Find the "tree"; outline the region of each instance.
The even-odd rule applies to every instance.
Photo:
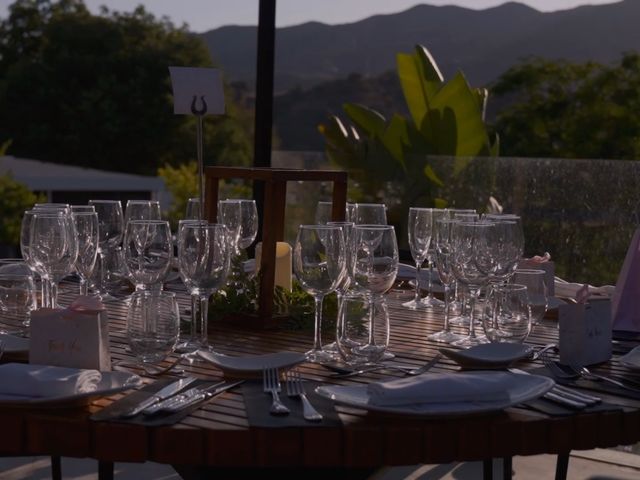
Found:
[[[637,159],[640,155],[640,55],[636,53],[626,53],[618,64],[607,66],[591,62],[580,64],[535,58],[511,68],[502,75],[490,90],[506,104],[496,118],[495,129],[500,133],[502,154],[509,156],[622,159]]]
[[[211,66],[207,48],[200,38],[189,33],[185,27],[177,28],[166,19],[158,20],[140,6],[130,13],[111,12],[105,9],[97,16],[92,15],[81,0],[17,0],[10,8],[9,16],[0,25],[0,67],[4,73],[0,82],[0,138],[13,138],[13,154],[48,161],[135,173],[154,174],[158,166],[165,164],[176,165],[195,157],[195,125],[193,117],[173,115],[168,67],[172,65]],[[212,164],[245,164],[249,162],[252,148],[248,129],[236,119],[237,106],[228,103],[227,116],[206,118],[205,162]]]

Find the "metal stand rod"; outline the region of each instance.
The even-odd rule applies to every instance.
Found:
[[[197,158],[199,171],[198,172],[198,190],[200,206],[198,220],[202,221],[204,217],[204,177],[203,154],[203,115],[196,115],[197,121]]]

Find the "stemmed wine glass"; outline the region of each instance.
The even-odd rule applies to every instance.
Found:
[[[452,237],[452,227],[459,221],[446,218],[435,222],[433,240],[435,255],[435,262],[439,277],[444,289],[444,325],[443,330],[428,336],[428,340],[444,343],[450,343],[460,340],[461,336],[451,331],[449,320],[451,315],[451,298],[452,288],[455,283],[455,278],[452,266],[452,254],[453,250]]]
[[[159,201],[147,200],[128,200],[125,211],[124,221],[125,229],[130,220],[161,220],[161,213]]]
[[[495,264],[496,230],[495,224],[482,222],[460,222],[454,224],[452,228],[453,240],[453,260],[452,265],[455,278],[467,286],[469,291],[469,306],[470,312],[469,335],[453,343],[454,346],[468,347],[487,342],[486,336],[476,336],[475,327],[475,305],[480,293],[481,288],[487,284]]]
[[[387,225],[386,208],[385,204],[368,203],[356,203],[353,208],[353,223],[357,225]]]
[[[338,226],[328,225],[300,225],[293,251],[293,265],[294,271],[303,289],[314,297],[315,306],[314,344],[312,350],[306,353],[308,361],[317,363],[332,360],[333,354],[323,351],[321,335],[322,315],[322,304],[325,296],[336,289],[345,276],[346,266],[345,246],[342,228]]]
[[[209,348],[207,327],[208,315],[208,298],[219,289],[225,283],[230,267],[231,246],[228,239],[228,230],[225,225],[194,221],[185,221],[180,223],[178,234],[178,258],[180,275],[191,295],[192,305],[192,320],[190,338],[180,346],[181,351],[192,351]]]
[[[58,284],[64,277],[72,272],[78,253],[78,243],[75,225],[68,211],[52,210],[36,210],[32,216],[30,230],[29,254],[37,270],[43,278],[48,283],[49,295],[45,305],[51,308],[57,308]]]
[[[238,243],[238,248],[240,251],[246,249],[255,241],[258,230],[258,214],[255,200],[247,199],[239,199],[241,207],[241,220],[240,233]]]
[[[184,219],[200,220],[200,198],[189,198],[187,202],[185,215]]]
[[[124,242],[125,261],[130,275],[136,286],[136,290],[161,289],[162,281],[166,276],[170,268],[173,255],[173,242],[169,222],[160,220],[130,220],[127,225]]]
[[[433,293],[433,271],[435,254],[432,241],[429,247],[426,258],[428,264],[429,272],[427,288],[427,296],[421,299],[420,302],[422,307],[431,308],[444,306],[444,302],[435,297]],[[446,209],[431,208],[432,226],[438,221],[442,219],[450,218],[450,212]]]
[[[78,253],[75,266],[77,274],[80,278],[80,295],[88,295],[88,281],[94,269],[97,257],[99,234],[98,230],[99,226],[97,213],[89,211],[71,212],[74,221],[77,234],[78,249]]]
[[[98,284],[96,289],[98,294],[105,300],[111,298],[106,289],[106,277],[108,272],[106,270],[106,258],[109,253],[114,251],[120,244],[122,240],[124,228],[122,206],[119,200],[89,200],[89,204],[94,206],[95,210],[98,215],[99,227],[98,265],[99,271]]]
[[[399,255],[396,236],[394,227],[389,225],[355,225],[353,235],[353,280],[355,284],[355,290],[359,290],[367,297],[369,304],[369,337],[371,346],[374,347],[377,336],[374,327],[373,315],[375,311],[375,303],[384,302],[383,294],[390,289],[395,281],[398,270]]]
[[[427,306],[421,303],[420,298],[420,278],[421,268],[428,254],[432,236],[433,210],[428,208],[420,208],[412,207],[409,210],[408,227],[408,237],[410,250],[416,266],[415,291],[414,298],[410,301],[403,303],[402,305],[411,309],[423,308]]]

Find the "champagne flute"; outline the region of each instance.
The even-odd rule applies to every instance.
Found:
[[[99,234],[98,230],[99,226],[97,213],[88,211],[72,212],[72,217],[76,227],[78,246],[78,253],[75,266],[77,274],[80,278],[80,295],[88,295],[88,281],[94,269],[97,257]]]
[[[228,240],[228,230],[225,225],[196,221],[184,221],[180,223],[178,234],[178,258],[180,275],[191,295],[192,305],[192,318],[190,338],[179,346],[182,352],[191,352],[201,349],[209,349],[207,325],[208,319],[208,303],[210,296],[218,290],[225,283],[230,267],[231,246]]]
[[[332,225],[300,225],[293,251],[293,263],[294,271],[303,289],[314,297],[315,307],[314,342],[313,349],[306,353],[308,361],[318,363],[331,360],[334,355],[323,350],[321,335],[323,298],[329,293],[336,290],[346,273],[346,263],[344,237],[341,227]]]
[[[452,265],[453,240],[452,235],[452,227],[459,221],[446,218],[439,220],[435,223],[433,240],[435,253],[435,261],[440,280],[443,286],[444,292],[444,325],[443,330],[428,336],[428,340],[444,343],[451,343],[460,340],[461,336],[451,331],[449,319],[451,315],[451,295],[455,281]]]
[[[408,237],[410,250],[416,266],[415,291],[413,299],[402,304],[403,306],[414,310],[420,308],[428,306],[420,302],[420,278],[421,268],[428,254],[432,236],[433,210],[428,208],[420,208],[412,207],[409,209],[408,228]]]
[[[122,207],[121,202],[117,200],[89,200],[89,204],[93,205],[98,215],[99,225],[98,268],[99,269],[98,284],[96,290],[103,300],[112,299],[106,289],[106,278],[108,273],[105,267],[108,253],[118,247],[122,241],[124,227]]]

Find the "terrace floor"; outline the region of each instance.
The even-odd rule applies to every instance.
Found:
[[[574,452],[571,457],[568,480],[637,480],[640,476],[640,455],[613,450],[597,449],[595,450]],[[477,462],[434,465],[395,467],[379,471],[369,480],[471,480],[481,478],[481,464]],[[4,480],[44,480],[50,478],[50,463],[48,457],[24,457],[20,458],[0,458],[0,478]],[[181,480],[170,466],[151,463],[139,464],[115,463],[115,480]],[[537,480],[553,478],[555,470],[555,456],[546,455],[527,457],[516,457],[513,462],[514,478],[518,480]],[[97,479],[95,460],[63,458],[62,463],[64,480],[92,480]],[[497,462],[494,470],[494,479],[502,478],[501,466]]]

